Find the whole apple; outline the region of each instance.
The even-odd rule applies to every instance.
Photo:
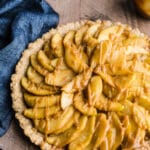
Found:
[[[150,18],[150,0],[134,0],[135,4],[138,9],[140,13],[141,14],[146,17]]]

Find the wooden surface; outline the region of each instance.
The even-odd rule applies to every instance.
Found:
[[[150,35],[150,20],[147,20],[139,16],[136,12],[136,10],[132,2],[132,0],[47,0],[48,3],[52,5],[52,6],[60,15],[60,20],[59,24],[64,24],[70,22],[78,21],[82,19],[94,19],[92,20],[99,19],[111,19],[109,20],[130,24],[133,28],[138,28],[143,32],[149,35]],[[31,143],[27,137],[25,137],[21,129],[18,124],[18,123],[14,118],[8,131],[4,136],[0,138],[0,150],[13,150],[11,149],[18,150],[38,150],[38,148],[32,144]]]

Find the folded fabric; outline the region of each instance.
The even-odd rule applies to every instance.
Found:
[[[10,79],[11,75],[14,71],[15,66],[17,62],[20,57],[22,52],[27,46],[29,42],[33,41],[44,33],[48,31],[51,27],[55,27],[57,25],[59,18],[57,13],[43,0],[1,0],[0,3],[0,136],[2,136],[7,130],[10,124],[12,117],[11,101],[10,92]]]

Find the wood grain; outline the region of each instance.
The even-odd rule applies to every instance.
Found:
[[[59,24],[64,24],[70,22],[78,21],[84,19],[93,19],[91,20],[100,19],[111,19],[109,20],[125,23],[130,25],[135,28],[138,28],[143,32],[149,35],[150,35],[150,20],[147,20],[141,17],[136,13],[136,9],[133,4],[131,0],[64,0],[66,1],[60,0],[47,0],[47,1],[60,15],[60,20]],[[10,127],[8,131],[4,136],[0,138],[0,149],[5,150],[13,150],[11,149],[18,150],[38,150],[38,148],[31,143],[27,137],[25,137],[23,133],[21,128],[19,127],[18,123],[14,118],[13,120]]]
[[[109,19],[113,21],[121,22],[127,24],[128,24],[134,28],[138,28],[143,32],[149,35],[150,35],[150,20],[145,19],[141,17],[137,14],[136,9],[132,1],[132,0],[85,0],[75,0],[77,1],[66,0],[65,2],[61,0],[47,0],[49,4],[51,4],[56,11],[60,14],[60,20],[59,24],[64,24],[69,22],[78,21],[82,19]]]

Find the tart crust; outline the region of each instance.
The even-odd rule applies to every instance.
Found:
[[[43,35],[43,36],[32,43],[29,44],[28,48],[24,50],[21,57],[16,66],[15,72],[12,76],[11,79],[11,83],[10,85],[12,93],[11,92],[12,102],[12,106],[15,111],[15,117],[18,119],[20,126],[23,130],[25,135],[30,138],[31,142],[35,144],[36,145],[40,146],[41,149],[46,150],[50,150],[56,149],[54,150],[59,150],[60,148],[55,147],[51,145],[44,141],[44,135],[37,131],[33,126],[31,121],[23,115],[23,111],[25,110],[26,106],[23,99],[23,94],[21,91],[21,87],[20,82],[21,78],[25,75],[27,67],[29,64],[29,58],[31,54],[35,53],[40,50],[45,42],[49,40],[52,36],[54,34],[57,32],[63,35],[69,31],[70,30],[76,30],[86,23],[87,21],[86,20],[82,21],[73,23],[69,23],[65,25],[59,26],[56,29],[52,29],[48,32]],[[107,24],[109,26],[113,24],[118,24],[124,26],[125,26],[137,34],[144,36],[143,32],[142,34],[138,29],[131,29],[131,27],[122,24],[117,22],[118,23],[113,23],[110,21],[103,21],[103,23]],[[148,142],[138,149],[143,150],[147,150],[149,147],[150,149],[150,142]],[[101,22],[100,20],[97,20],[97,22]]]

